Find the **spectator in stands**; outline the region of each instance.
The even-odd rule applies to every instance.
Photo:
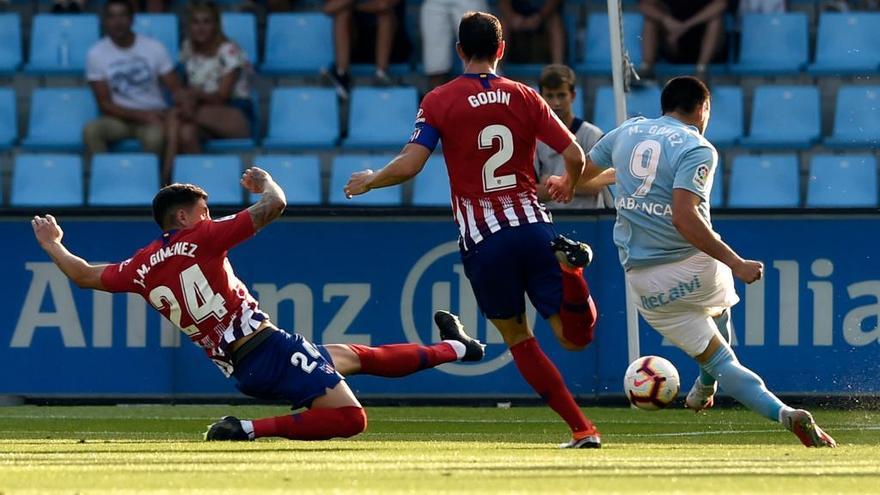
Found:
[[[539,141],[537,145],[535,163],[538,180],[537,189],[539,199],[552,209],[563,208],[585,209],[592,208],[613,208],[613,201],[606,186],[614,183],[614,172],[612,168],[607,169],[591,180],[578,184],[571,202],[566,204],[550,201],[546,183],[548,177],[555,175],[560,176],[565,173],[565,163],[562,156],[544,143]],[[604,132],[594,125],[576,117],[573,105],[577,89],[575,72],[567,66],[560,64],[553,64],[545,67],[540,75],[539,86],[541,95],[562,122],[574,135],[586,154],[602,136]]]
[[[782,13],[786,11],[785,0],[738,0],[737,12],[741,15],[748,13],[759,13],[763,14],[770,13]]]
[[[97,42],[87,53],[86,76],[97,101],[101,114],[99,118],[88,123],[83,130],[84,141],[90,154],[106,152],[111,144],[126,138],[137,137],[144,151],[159,154],[163,151],[165,113],[168,106],[163,96],[160,82],[171,92],[179,92],[180,85],[167,49],[158,41],[150,37],[134,33],[132,29],[133,7],[129,0],[107,0],[103,10],[103,23],[106,36]]]
[[[463,15],[468,11],[487,12],[488,8],[485,0],[425,0],[421,7],[420,20],[422,39],[424,68],[431,89],[447,81],[453,67],[455,53],[454,48],[457,38],[458,25]]]
[[[170,180],[171,168],[176,153],[200,153],[202,149],[200,140],[204,138],[245,138],[250,136],[252,123],[255,115],[251,94],[251,79],[253,70],[243,51],[223,33],[219,7],[213,1],[197,0],[190,4],[187,10],[188,26],[187,36],[182,44],[180,56],[186,75],[186,85],[175,96],[176,107],[169,113],[166,130],[168,135],[163,163],[163,177]]]
[[[385,86],[393,84],[388,72],[392,60],[401,61],[408,57],[409,42],[404,31],[397,28],[405,13],[405,1],[397,0],[326,0],[322,11],[333,17],[335,57],[335,65],[326,72],[326,76],[331,80],[341,97],[347,98],[351,81],[349,72],[352,61],[375,61],[375,71],[374,84]]]
[[[679,0],[640,0],[639,9],[645,17],[642,42],[643,52],[643,61],[638,73],[644,79],[650,80],[654,78],[654,66],[661,48],[665,59],[674,64],[696,64],[696,76],[705,81],[710,61],[723,61],[725,32],[724,21],[724,14],[727,8],[727,0],[697,0],[684,2]]]
[[[559,64],[564,63],[566,34],[562,19],[562,10],[565,4],[560,0],[539,1],[535,0],[500,0],[499,4],[507,48],[506,61],[516,63],[550,63]],[[546,38],[546,44],[542,42],[542,38]]]
[[[54,13],[80,13],[84,11],[85,4],[85,0],[54,0],[51,12]]]

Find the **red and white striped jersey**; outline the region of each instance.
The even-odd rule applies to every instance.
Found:
[[[466,249],[502,228],[528,223],[551,222],[551,217],[537,198],[534,162],[537,139],[561,153],[576,139],[539,95],[528,86],[491,74],[465,74],[431,91],[423,98],[410,142],[423,145],[432,150],[441,141],[450,181],[452,210]]]
[[[215,220],[205,220],[188,229],[168,231],[125,261],[110,265],[102,272],[101,281],[106,290],[112,292],[130,292],[139,294],[157,310],[179,328],[214,361],[228,377],[232,372],[232,364],[226,349],[230,343],[254,332],[267,317],[259,308],[257,302],[249,293],[245,285],[237,278],[227,257],[227,250],[255,234],[255,229],[249,212],[244,210],[235,215]]]

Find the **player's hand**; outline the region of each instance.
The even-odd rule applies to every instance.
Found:
[[[764,266],[762,262],[753,260],[743,260],[731,268],[734,275],[745,283],[750,284],[762,278]]]
[[[48,244],[60,242],[63,236],[63,231],[58,224],[55,218],[51,215],[46,215],[45,217],[35,216],[31,221],[35,236],[41,246]]]
[[[547,190],[551,198],[558,203],[568,203],[572,200],[574,189],[573,185],[571,184],[567,174],[563,176],[550,176],[546,181]]]
[[[344,192],[347,198],[350,199],[354,196],[366,193],[371,189],[369,185],[374,175],[374,171],[370,169],[353,173],[348,182],[344,187]]]
[[[251,167],[244,171],[240,182],[243,188],[252,193],[259,194],[263,193],[267,181],[271,180],[271,176],[264,170],[257,167]]]

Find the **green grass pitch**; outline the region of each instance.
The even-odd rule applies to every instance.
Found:
[[[601,450],[557,450],[555,445],[567,438],[566,428],[546,407],[515,407],[510,409],[426,407],[369,408],[369,431],[355,439],[318,442],[267,440],[245,443],[208,443],[200,440],[206,425],[223,414],[257,417],[286,413],[281,406],[189,406],[23,407],[0,408],[0,494],[101,493],[216,494],[277,493],[318,494],[461,493],[784,493],[789,494],[880,493],[880,411],[815,410],[817,421],[841,444],[838,449],[806,449],[781,427],[742,409],[721,409],[698,415],[682,410],[648,412],[619,408],[586,408],[587,414],[600,426],[605,444]]]

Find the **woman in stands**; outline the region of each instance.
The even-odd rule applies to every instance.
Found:
[[[244,52],[222,32],[219,8],[213,1],[193,1],[188,8],[188,31],[180,52],[180,58],[186,74],[186,85],[176,97],[177,104],[167,121],[167,141],[164,160],[163,179],[167,184],[171,177],[171,168],[175,155],[179,153],[200,153],[202,149],[201,140],[209,138],[246,138],[250,136],[254,112],[250,91],[251,67]]]

